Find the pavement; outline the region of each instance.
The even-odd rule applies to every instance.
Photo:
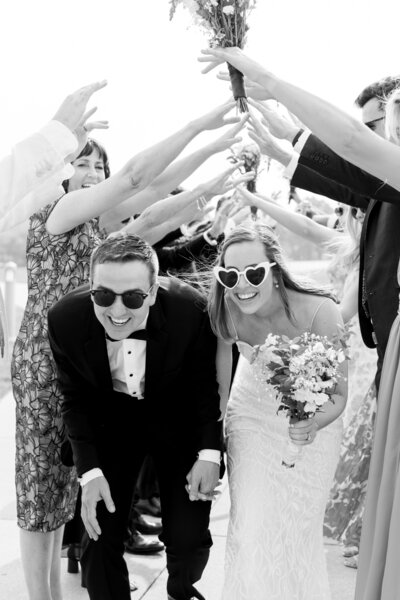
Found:
[[[25,587],[21,565],[19,548],[18,529],[16,523],[14,485],[14,434],[15,424],[14,403],[11,391],[0,400],[0,583],[0,600],[27,600],[28,596]],[[198,588],[208,600],[219,600],[221,592],[223,580],[224,553],[230,504],[227,481],[223,480],[221,497],[213,504],[211,519],[211,529],[214,542],[208,564]],[[166,600],[165,586],[166,582],[165,553],[161,553],[150,556],[142,556],[127,554],[126,558],[130,574],[138,586],[138,590],[132,593],[132,600]],[[325,545],[333,600],[353,600],[355,583],[356,571],[343,565],[340,547],[337,543],[326,540]],[[80,587],[80,575],[67,573],[67,558],[62,558],[62,579],[64,595],[63,600],[83,600],[88,598],[86,590]]]

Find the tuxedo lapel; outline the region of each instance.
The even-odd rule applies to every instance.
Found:
[[[101,390],[112,390],[112,382],[105,336],[105,330],[96,317],[92,309],[89,318],[88,337],[85,343],[85,348],[86,358],[96,384]]]
[[[154,396],[161,381],[165,359],[166,346],[168,338],[168,334],[165,328],[165,316],[159,299],[158,297],[156,303],[150,308],[147,326],[148,337],[147,341],[146,356],[145,387],[144,397],[147,398]]]

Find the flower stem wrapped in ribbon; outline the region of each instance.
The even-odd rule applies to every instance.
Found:
[[[180,3],[191,12],[195,25],[206,31],[211,47],[236,47],[243,48],[248,28],[247,19],[250,12],[255,6],[256,0],[170,0],[170,20],[174,15],[177,7]],[[248,108],[242,73],[228,63],[228,69],[231,81],[233,95],[240,112],[248,112]]]
[[[347,357],[347,345],[346,341],[350,333],[344,332],[330,340],[325,337],[306,332],[292,340],[285,336],[269,335],[253,360],[258,368],[260,380],[265,383],[274,387],[276,391],[279,404],[276,412],[285,411],[289,419],[304,420],[311,418],[318,412],[322,412],[327,402],[335,402],[335,396],[334,391],[340,376],[339,366]],[[294,467],[297,458],[301,455],[302,447],[294,444],[289,437],[282,465],[288,468]]]

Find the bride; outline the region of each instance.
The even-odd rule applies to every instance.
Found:
[[[220,253],[210,294],[209,311],[214,330],[220,339],[218,358],[218,366],[222,397],[227,397],[231,370],[232,342],[237,344],[240,356],[227,407],[225,422],[231,505],[226,554],[226,567],[223,600],[329,600],[330,596],[322,533],[324,511],[339,455],[342,430],[340,415],[345,407],[347,392],[345,366],[341,369],[343,376],[334,391],[340,398],[327,403],[325,410],[309,420],[291,423],[278,413],[276,392],[260,381],[252,360],[269,333],[294,337],[306,331],[330,338],[339,331],[342,320],[336,304],[324,291],[296,282],[290,275],[284,263],[279,244],[273,232],[264,224],[256,223],[247,227],[238,227],[227,237]],[[282,467],[282,459],[289,436],[294,443],[304,447],[293,469]]]

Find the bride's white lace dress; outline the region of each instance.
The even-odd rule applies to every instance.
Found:
[[[288,437],[288,421],[284,415],[277,416],[277,400],[273,387],[268,387],[257,378],[256,368],[250,362],[253,348],[242,342],[237,342],[241,353],[228,405],[226,421],[228,468],[231,500],[231,508],[226,551],[226,567],[223,600],[330,600],[330,595],[322,532],[324,512],[338,459],[342,434],[342,418],[338,419],[319,432],[314,442],[304,447],[302,455],[291,470],[281,465]]]

